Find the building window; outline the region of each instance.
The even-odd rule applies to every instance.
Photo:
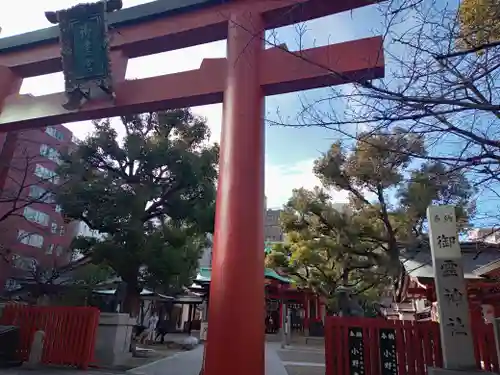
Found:
[[[41,187],[36,185],[32,185],[31,187],[30,185],[30,194],[29,192],[30,197],[45,203],[53,203],[54,201],[54,197],[52,193],[48,193],[47,190]]]
[[[35,210],[29,207],[25,207],[24,212],[24,217],[28,220],[44,226],[47,226],[49,222],[49,215],[40,211]]]
[[[59,177],[56,172],[50,170],[39,164],[36,164],[35,170],[34,174],[38,177],[44,180],[55,184],[59,184],[60,180]]]
[[[54,244],[50,244],[46,251],[46,254],[51,255],[53,252],[54,248]]]
[[[64,134],[59,130],[54,127],[48,126],[46,129],[46,133],[55,138],[59,140],[64,140]]]
[[[35,270],[38,265],[38,263],[35,258],[29,257],[25,257],[16,254],[12,256],[12,263],[14,267],[24,271],[28,271]]]
[[[23,230],[19,230],[18,233],[18,241],[24,244],[35,247],[40,248],[43,246],[44,239],[41,235],[34,233],[29,233]]]
[[[62,212],[62,207],[60,205],[56,205],[55,208],[55,212],[59,213]]]
[[[58,227],[57,223],[53,222],[52,224],[51,222],[51,233],[56,234],[57,232]]]
[[[22,288],[21,284],[17,281],[9,278],[9,279],[6,280],[4,288],[6,291],[11,292]]]
[[[62,237],[65,233],[65,227],[62,225],[60,228],[60,234]]]
[[[45,144],[40,145],[40,155],[45,157],[52,161],[58,163],[56,164],[61,164],[62,162],[59,152],[56,149],[52,148]]]

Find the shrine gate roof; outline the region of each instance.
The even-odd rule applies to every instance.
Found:
[[[134,25],[145,22],[152,21],[156,19],[189,12],[211,6],[228,2],[229,0],[159,0],[124,9],[108,14],[109,24],[111,28],[116,28],[126,26]],[[59,26],[51,27],[4,38],[0,38],[0,52],[8,52],[13,50],[22,49],[39,45],[57,42],[59,35]],[[49,10],[58,10],[56,9],[46,9]]]
[[[482,279],[481,274],[475,270],[500,259],[500,245],[482,242],[464,242],[460,244],[462,252],[464,275],[466,279]],[[400,259],[404,266],[406,271],[410,276],[420,278],[434,278],[434,273],[433,269],[430,249],[428,244],[423,244],[420,248],[406,249],[401,250]]]
[[[132,26],[145,25],[159,31],[157,37],[147,40],[139,38],[139,42],[143,45],[139,52],[128,51],[128,57],[133,58],[178,49],[225,39],[227,35],[227,20],[223,10],[235,0],[157,0],[151,2],[113,12],[108,14],[110,29],[121,30]],[[264,23],[266,30],[289,25],[377,3],[384,0],[344,0],[340,1],[326,0],[248,0],[268,9],[263,11]],[[57,43],[59,36],[59,26],[51,27],[0,39],[0,54],[4,54]],[[207,18],[207,13],[202,11],[211,7],[221,11],[211,17],[213,23],[204,25],[205,21],[193,22],[191,30],[168,31],[160,32],[166,28],[160,21],[175,16],[187,14],[197,10],[204,14],[198,16]],[[46,9],[51,12],[59,9]],[[112,49],[115,43],[111,39]],[[149,45],[155,44],[154,48]],[[168,39],[169,43],[164,42]]]

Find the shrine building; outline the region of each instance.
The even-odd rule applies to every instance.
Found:
[[[426,321],[430,320],[439,321],[434,280],[434,271],[431,256],[431,252],[428,244],[423,244],[417,247],[401,250],[400,259],[403,266],[403,271],[397,284],[393,291],[392,301],[385,304],[384,312],[388,319]],[[464,277],[467,284],[468,299],[473,319],[482,319],[487,322],[491,322],[494,316],[500,316],[500,245],[481,241],[460,243],[462,253]],[[450,264],[446,272],[455,272],[453,264]]]
[[[271,334],[278,333],[282,325],[283,314],[285,310],[285,304],[291,315],[291,325],[293,331],[300,332],[307,332],[312,322],[323,321],[326,314],[326,307],[325,302],[321,297],[309,290],[296,287],[293,281],[289,278],[280,274],[272,269],[266,268],[264,275],[265,300],[266,318],[266,333]],[[201,267],[191,290],[201,294],[203,290],[208,293],[211,280],[211,267]]]

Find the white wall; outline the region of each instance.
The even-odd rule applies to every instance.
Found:
[[[497,244],[500,243],[500,230],[497,228],[476,228],[468,231],[467,235],[469,241],[480,241]]]

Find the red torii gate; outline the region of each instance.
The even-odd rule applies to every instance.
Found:
[[[18,94],[23,78],[61,71],[60,48],[55,38],[45,31],[0,40],[0,131],[9,131],[132,113],[225,102],[221,140],[220,171],[217,199],[213,268],[210,296],[210,326],[206,351],[205,371],[206,375],[264,375],[264,251],[258,251],[263,245],[264,159],[264,124],[262,118],[264,96],[377,78],[384,76],[383,44],[381,36],[310,49],[294,53],[278,48],[264,50],[264,31],[376,3],[381,0],[190,0],[185,3],[197,6],[195,10],[172,5],[171,0],[160,0],[156,2],[117,12],[114,23],[117,31],[111,43],[111,55],[116,96],[115,104],[105,100],[89,101],[80,110],[69,111],[60,106],[66,101],[63,93],[35,97]],[[130,81],[124,80],[128,59],[211,42],[227,38],[227,59],[205,59],[198,70]]]

